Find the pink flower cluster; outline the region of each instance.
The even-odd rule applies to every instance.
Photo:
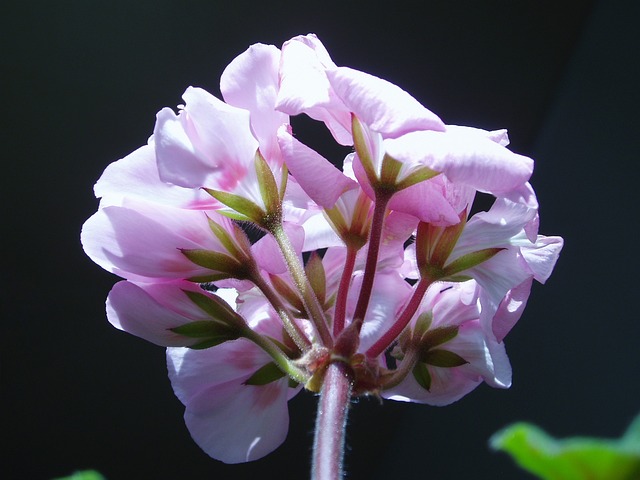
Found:
[[[511,371],[502,340],[522,315],[533,281],[546,282],[562,247],[562,238],[538,235],[538,202],[529,182],[534,162],[507,149],[507,132],[447,125],[401,88],[377,77],[345,67],[336,66],[316,35],[291,38],[281,48],[257,43],[233,60],[223,73],[220,86],[224,102],[200,88],[188,87],[178,111],[162,108],[148,144],[108,166],[95,187],[100,209],[83,226],[82,243],[87,254],[100,266],[123,278],[107,296],[107,317],[115,327],[167,348],[168,371],[175,392],[186,408],[185,421],[194,439],[210,456],[228,463],[251,461],[268,454],[283,442],[288,428],[287,402],[303,388],[316,392],[322,388],[323,374],[330,362],[344,362],[352,371],[354,394],[438,405],[453,403],[483,382],[502,388],[510,387]],[[353,147],[340,168],[298,140],[288,121],[300,113],[324,123],[338,144]],[[470,215],[478,191],[496,197],[490,209]],[[261,239],[252,241],[246,232],[263,232]]]

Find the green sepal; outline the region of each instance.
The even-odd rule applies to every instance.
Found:
[[[430,349],[420,356],[420,361],[436,367],[447,368],[451,368],[461,366],[470,363],[454,352],[442,349]]]
[[[218,274],[203,275],[199,276],[195,276],[187,278],[187,280],[196,283],[207,283],[214,282],[232,277],[231,275],[224,273],[216,273]]]
[[[237,259],[240,259],[247,256],[247,252],[243,251],[233,238],[229,234],[229,232],[216,222],[209,218],[208,219],[209,226],[212,232],[230,254]],[[246,235],[237,225],[233,224],[236,235]],[[245,246],[249,246],[250,242],[246,238]]]
[[[397,191],[397,179],[403,164],[387,154],[385,154],[382,161],[379,184],[387,189],[392,189],[393,191]]]
[[[242,264],[235,259],[225,254],[205,249],[179,249],[192,263],[215,271],[227,273],[232,275],[243,270]]]
[[[252,201],[241,196],[213,189],[203,188],[210,195],[239,214],[240,215],[235,215],[232,213],[221,210],[219,212],[229,217],[237,220],[254,222],[260,224],[262,223],[266,215],[263,209],[253,202]]]
[[[286,192],[286,188],[288,183],[289,172],[287,167],[285,163],[282,166],[281,183],[279,195],[281,203],[283,200]]]
[[[187,323],[177,327],[172,328],[169,330],[177,334],[192,338],[204,338],[224,336],[230,336],[233,330],[229,328],[229,326],[220,322],[212,320],[201,320]]]
[[[415,323],[413,334],[414,338],[418,339],[422,338],[424,334],[428,331],[432,323],[433,317],[431,312],[422,312],[418,317]]]
[[[326,296],[326,277],[322,259],[318,253],[314,250],[311,254],[304,268],[312,288],[318,299],[321,305],[324,305]]]
[[[433,329],[426,332],[422,337],[421,342],[425,347],[432,348],[445,343],[453,339],[458,335],[459,327],[457,326],[443,326],[441,327],[437,327]]]
[[[428,391],[430,391],[432,380],[432,378],[428,367],[425,363],[419,362],[413,367],[412,372],[414,377],[418,384],[423,388]]]
[[[273,173],[265,159],[257,149],[254,161],[259,186],[262,198],[268,212],[276,212],[281,210],[280,194]]]
[[[211,297],[202,293],[186,290],[182,290],[192,302],[211,317],[218,323],[222,322],[227,325],[232,325],[237,323],[239,316],[225,301],[218,297]],[[202,322],[193,322],[197,324]]]
[[[212,337],[196,343],[191,345],[187,347],[194,350],[202,350],[217,346],[227,341],[237,340],[240,336],[230,335],[219,335],[221,336]]]
[[[434,177],[440,174],[440,172],[434,171],[427,167],[421,167],[413,172],[405,178],[396,184],[397,189],[400,190],[407,188],[416,184]]]
[[[276,275],[270,275],[270,279],[273,286],[278,293],[295,309],[303,316],[306,316],[304,305],[302,300],[298,294],[295,290],[291,288],[287,282]]]
[[[244,384],[247,385],[259,386],[268,384],[278,380],[286,375],[274,362],[270,362],[262,367],[252,374],[250,378],[245,381]]]
[[[363,128],[360,122],[356,116],[352,113],[352,134],[354,142],[354,147],[369,180],[372,185],[376,185],[380,181],[377,177],[377,173],[374,168],[371,155],[368,149]]]
[[[487,248],[461,256],[443,269],[444,275],[447,277],[452,276],[476,266],[488,260],[504,249],[505,248]]]
[[[299,383],[295,380],[293,378],[289,378],[288,383],[288,387],[291,388],[297,388],[299,385]]]
[[[637,416],[623,436],[618,439],[575,437],[564,439],[555,439],[536,426],[528,423],[519,423],[509,426],[493,435],[490,440],[490,446],[495,450],[506,451],[519,466],[540,478],[545,480],[566,479],[586,479],[635,480],[640,478],[640,416]]]

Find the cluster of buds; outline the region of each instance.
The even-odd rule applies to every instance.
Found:
[[[369,74],[335,65],[317,37],[308,35],[292,38],[280,48],[257,43],[233,60],[223,73],[220,86],[224,102],[200,88],[187,88],[178,111],[162,108],[148,144],[108,166],[95,187],[100,209],[83,226],[82,241],[86,253],[100,266],[124,279],[115,285],[107,298],[107,317],[115,327],[167,348],[169,376],[176,394],[186,407],[185,420],[194,440],[211,456],[228,463],[251,461],[270,453],[284,441],[288,428],[287,402],[301,390],[321,391],[326,368],[333,362],[342,362],[350,372],[354,394],[437,405],[453,403],[483,382],[503,389],[511,384],[511,370],[502,340],[522,315],[534,279],[542,283],[549,277],[562,246],[562,238],[538,235],[538,202],[529,182],[534,162],[507,149],[507,132],[446,125],[402,88]],[[297,139],[289,118],[300,113],[324,123],[337,143],[353,148],[343,161],[333,163]],[[495,197],[489,210],[471,214],[477,192]]]

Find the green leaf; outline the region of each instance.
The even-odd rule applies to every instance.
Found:
[[[223,211],[219,212],[239,220],[243,220],[255,222],[261,224],[266,214],[263,209],[250,200],[240,196],[226,192],[205,188],[204,190],[217,200],[240,214],[240,216],[232,216]]]
[[[426,390],[430,391],[432,379],[428,367],[425,363],[417,362],[412,371],[414,377],[419,385]]]
[[[575,437],[559,440],[552,437],[536,426],[526,423],[519,423],[509,426],[491,437],[490,445],[493,449],[504,451],[512,456],[514,460],[519,466],[545,480],[580,480],[584,479],[603,480],[636,480],[640,478],[640,416],[638,416],[621,439],[606,439],[582,437]]]
[[[252,385],[256,386],[265,385],[273,382],[285,376],[285,373],[280,370],[276,364],[272,362],[270,362],[259,369],[248,379],[243,383],[246,385]]]
[[[421,356],[421,361],[434,366],[444,368],[451,368],[460,366],[468,363],[464,358],[453,352],[442,349],[430,349]]]
[[[106,480],[105,477],[98,472],[94,470],[87,470],[83,471],[78,471],[69,476],[63,477],[59,477],[53,480]]]

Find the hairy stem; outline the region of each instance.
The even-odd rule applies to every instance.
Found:
[[[269,229],[276,240],[283,254],[290,273],[299,292],[306,310],[309,315],[312,322],[316,328],[321,341],[324,346],[331,347],[333,343],[333,339],[329,330],[327,324],[323,309],[304,271],[304,267],[301,263],[295,250],[283,228],[281,222]]]
[[[353,375],[350,366],[340,361],[333,361],[327,368],[319,400],[316,420],[312,470],[312,480],[343,480],[343,465],[345,436],[347,415],[352,391]]]
[[[267,338],[257,333],[248,327],[244,334],[245,337],[253,342],[264,350],[268,354],[269,354],[279,368],[291,378],[300,384],[304,385],[308,379],[308,375],[294,364],[280,348],[273,342]]]
[[[306,336],[304,332],[295,322],[289,311],[282,302],[279,296],[273,291],[271,287],[264,279],[260,273],[256,271],[251,278],[252,282],[257,286],[274,308],[282,321],[284,327],[288,334],[299,349],[303,352],[308,351],[311,347],[311,342]]]

